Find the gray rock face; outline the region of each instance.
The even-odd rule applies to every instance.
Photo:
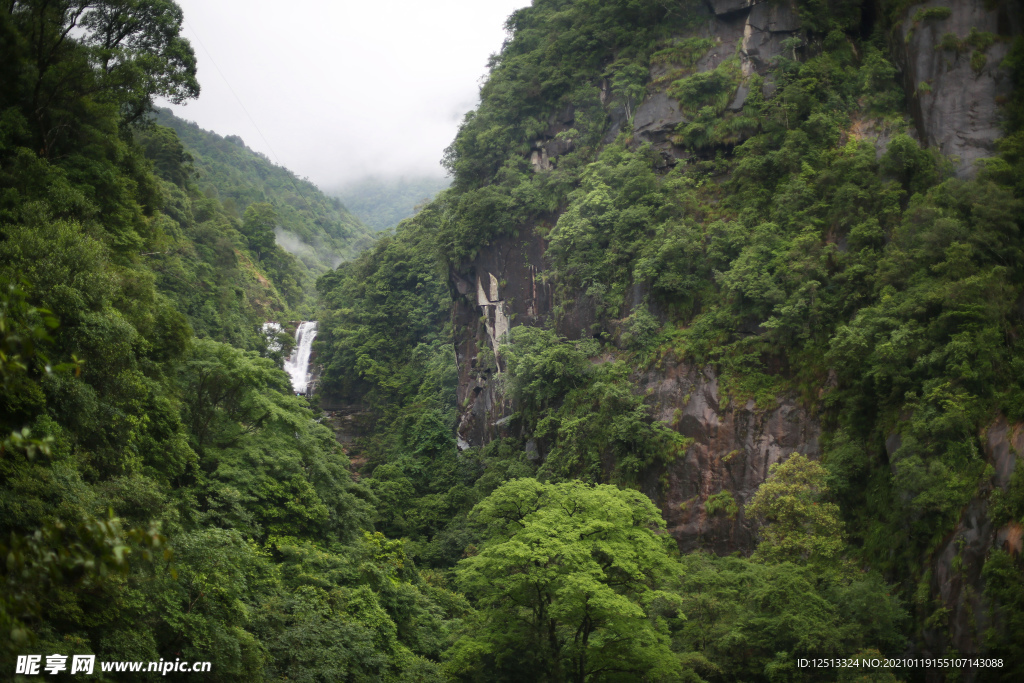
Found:
[[[667,137],[683,119],[678,101],[670,97],[665,92],[657,92],[647,98],[637,110],[633,120],[634,131],[646,140],[653,142],[663,142]]]
[[[1021,11],[1018,3],[1008,2],[992,4],[982,0],[963,0],[956,2],[932,0],[908,8],[894,51],[904,73],[905,85],[911,101],[911,111],[921,139],[928,145],[956,159],[956,172],[959,177],[973,176],[976,160],[995,154],[995,140],[1002,135],[998,102],[1009,94],[1011,87],[1008,73],[1000,65],[1010,49],[1009,35],[1019,35],[1021,28]],[[997,39],[983,51],[967,43],[973,29],[976,35],[988,33]],[[914,20],[920,11],[942,7],[950,9],[950,16]]]
[[[793,32],[799,30],[800,26],[799,16],[794,6],[787,2],[778,2],[766,3],[762,2],[753,6],[748,17],[748,23],[757,30],[769,32]]]
[[[709,0],[709,6],[715,15],[695,33],[697,37],[710,38],[716,42],[694,65],[693,73],[709,72],[734,55],[738,44],[744,82],[739,85],[728,107],[730,111],[741,111],[750,91],[745,78],[755,73],[767,75],[771,60],[783,53],[782,42],[799,31],[799,17],[793,0]],[[668,96],[664,87],[651,93],[637,109],[634,119],[634,130],[640,139],[653,144],[669,160],[683,156],[683,152],[672,145],[670,137],[678,125],[686,120],[677,102]],[[671,69],[656,64],[651,71],[651,81],[672,79]]]
[[[638,382],[650,397],[656,417],[694,441],[681,459],[660,472],[650,472],[644,491],[659,505],[682,552],[703,548],[723,555],[734,551],[751,552],[756,545],[756,523],[744,516],[743,509],[766,478],[771,465],[784,460],[793,452],[819,457],[820,425],[791,399],[783,398],[773,410],[758,411],[751,401],[744,405],[723,405],[717,377],[711,369],[702,370],[682,364],[668,364],[655,372],[646,373]],[[739,507],[739,513],[732,518],[721,512],[709,516],[705,510],[708,497],[723,491],[729,492]]]
[[[1011,552],[1021,553],[1021,525],[1012,522],[1001,528],[995,528],[988,515],[989,497],[995,489],[1007,490],[1013,472],[1020,463],[1019,453],[1024,453],[1024,425],[1008,423],[1005,418],[998,418],[982,435],[985,459],[996,472],[991,479],[982,483],[975,498],[966,506],[956,527],[933,553],[928,562],[932,573],[931,594],[948,611],[949,639],[947,643],[941,630],[926,630],[923,635],[926,644],[935,652],[946,651],[952,648],[962,652],[982,652],[985,631],[991,626],[991,613],[984,594],[985,585],[981,570],[992,547],[1001,547]]]
[[[772,59],[784,53],[782,42],[791,37],[799,30],[799,17],[794,5],[784,0],[779,2],[757,4],[751,10],[745,22],[741,56],[744,61],[744,74],[755,72],[765,76]]]
[[[450,271],[449,281],[453,302],[453,320],[455,331],[455,348],[459,374],[457,393],[458,403],[462,408],[457,429],[458,435],[468,446],[481,446],[502,435],[508,424],[501,420],[511,413],[511,407],[501,394],[496,379],[503,367],[501,359],[491,360],[500,337],[512,325],[540,325],[547,320],[553,305],[553,285],[542,280],[544,241],[535,231],[532,224],[522,226],[519,238],[502,237],[495,240],[472,261]]]
[[[741,111],[750,92],[750,86],[743,82],[737,89],[733,99],[727,107],[728,111]]]

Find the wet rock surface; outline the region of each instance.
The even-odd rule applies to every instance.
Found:
[[[678,103],[665,92],[672,81],[690,74],[711,72],[727,59],[738,54],[743,77],[731,99],[728,110],[741,111],[749,93],[749,77],[754,74],[766,76],[772,59],[784,53],[783,41],[799,32],[799,16],[792,0],[759,1],[755,0],[709,0],[708,5],[714,15],[695,32],[695,37],[711,39],[715,44],[693,64],[692,69],[679,70],[667,65],[653,65],[651,71],[652,91],[637,109],[633,124],[637,137],[659,149],[669,161],[690,156],[672,144],[671,136],[678,126],[687,120]]]
[[[663,368],[646,372],[639,377],[640,388],[648,394],[656,417],[694,441],[681,459],[662,470],[649,473],[643,489],[661,508],[670,532],[677,540],[682,551],[703,549],[725,554],[736,551],[751,552],[756,545],[756,523],[743,515],[743,508],[766,478],[771,465],[783,461],[794,451],[813,457],[820,456],[820,427],[810,413],[790,399],[783,398],[770,410],[758,410],[752,401],[739,405],[729,405],[721,394],[717,375],[709,368],[699,369],[685,364],[667,363]],[[727,491],[740,508],[733,518],[720,511],[710,516],[706,510],[708,497]]]
[[[1001,65],[1011,46],[1010,35],[1019,35],[1022,29],[1022,11],[1019,3],[1009,2],[992,3],[985,0],[965,0],[953,2],[934,0],[909,7],[899,30],[899,40],[894,41],[893,52],[902,71],[914,121],[922,141],[955,159],[956,174],[963,178],[974,174],[976,160],[995,154],[995,141],[1002,135],[999,102],[1004,100],[1011,90],[1010,74]]]
[[[984,633],[993,625],[991,607],[985,597],[985,583],[981,571],[992,548],[1001,548],[1010,552],[1020,552],[1020,525],[1011,523],[996,529],[989,516],[989,500],[994,489],[1006,490],[1024,452],[1024,424],[1008,424],[1004,417],[1000,417],[982,433],[985,460],[994,470],[993,477],[982,482],[974,499],[966,506],[956,527],[942,542],[928,560],[927,565],[931,572],[931,594],[939,606],[948,610],[949,641],[940,630],[926,630],[923,635],[926,645],[934,652],[945,652],[952,648],[961,652],[978,652],[984,649]]]
[[[453,320],[455,332],[455,347],[459,373],[457,399],[461,410],[457,436],[469,446],[480,446],[496,438],[501,428],[494,425],[512,410],[498,392],[495,378],[504,369],[498,350],[501,337],[512,325],[543,325],[553,308],[553,287],[539,276],[545,268],[543,239],[536,233],[534,224],[521,226],[519,237],[504,237],[496,239],[471,262],[450,271],[449,282],[453,300]]]

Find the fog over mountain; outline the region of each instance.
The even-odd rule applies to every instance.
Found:
[[[441,0],[429,3],[400,0],[383,5],[319,0],[297,0],[286,7],[263,0],[225,0],[215,3],[187,0],[180,2],[186,18],[183,32],[197,52],[202,95],[185,106],[172,106],[176,114],[224,135],[240,135],[249,146],[321,186],[337,186],[365,176],[444,175],[438,162],[462,118],[478,102],[478,86],[485,73],[488,57],[502,45],[504,20],[514,10],[530,3],[523,0]]]

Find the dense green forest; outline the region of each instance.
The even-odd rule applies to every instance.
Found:
[[[220,201],[225,211],[240,220],[250,204],[261,202],[274,204],[278,243],[308,268],[314,276],[359,253],[372,242],[368,228],[378,229],[374,224],[356,217],[337,199],[328,197],[310,182],[275,164],[261,154],[250,150],[238,136],[223,137],[177,117],[168,109],[158,109],[154,119],[156,123],[174,130],[189,156],[195,183],[204,194]]]
[[[157,95],[178,102],[198,94],[193,50],[179,35],[183,15],[172,1],[135,2],[9,2],[0,14],[3,81],[0,93],[0,369],[2,568],[0,662],[6,680],[23,653],[95,653],[103,660],[200,660],[216,662],[212,680],[318,680],[395,678],[434,670],[452,617],[466,609],[463,598],[422,578],[405,559],[401,544],[373,532],[374,494],[351,480],[347,460],[330,431],[316,422],[306,400],[293,396],[279,359],[259,329],[265,320],[286,321],[311,310],[306,288],[317,272],[276,245],[274,228],[284,225],[298,235],[333,239],[324,259],[357,252],[367,231],[337,204],[241,147],[162,116],[154,123],[147,113]]]
[[[822,2],[799,0],[800,29],[762,75],[744,73],[736,56],[703,73],[692,69],[712,43],[699,31],[711,14],[697,0],[539,0],[508,18],[509,39],[492,60],[479,107],[467,116],[445,158],[453,185],[378,241],[340,205],[229,137],[222,138],[152,109],[155,97],[181,102],[198,95],[195,54],[181,35],[182,12],[172,0],[6,0],[0,7],[0,509],[0,666],[7,676],[24,653],[96,654],[99,660],[210,660],[216,681],[705,681],[920,680],[922,670],[798,668],[798,658],[921,654],[926,634],[951,630],[947,608],[931,594],[926,561],[994,472],[982,455],[981,431],[998,417],[1024,421],[1021,206],[1024,189],[1024,89],[1005,99],[1002,151],[968,180],[953,178],[951,162],[914,139],[890,44],[909,3]],[[824,425],[822,458],[793,454],[773,467],[742,510],[726,490],[707,503],[707,514],[758,520],[758,541],[748,554],[682,553],[640,482],[683,456],[692,443],[654,413],[637,377],[671,360],[714,369],[728,401],[770,409],[783,395],[796,396]],[[473,360],[510,408],[502,438],[472,447],[460,442],[452,273],[502,239],[515,239],[530,226],[543,238],[555,302],[550,324],[513,325],[496,354],[487,347]],[[982,566],[989,625],[972,653],[1005,658],[991,680],[1017,680],[1024,665],[1024,559],[1012,548],[992,547]],[[342,448],[314,400],[292,395],[278,349],[260,332],[263,321],[311,318],[316,311],[322,398],[357,411],[358,437]],[[671,164],[631,128],[637,106],[662,86],[686,115],[670,142],[687,153]],[[1024,524],[1024,476],[1018,468],[1008,488],[991,490],[989,514],[997,525]],[[544,169],[531,161],[534,143],[568,106],[574,122],[556,136],[564,151]],[[1024,40],[972,34],[957,51],[1013,42],[1005,67],[1016,85],[1024,79]],[[578,298],[595,311],[587,333],[569,339],[554,328]],[[892,133],[884,150],[853,130],[868,119]],[[313,250],[281,248],[282,229]],[[741,85],[750,92],[739,111],[730,104]],[[649,74],[668,65],[660,86]]]
[[[378,231],[393,227],[416,212],[417,208],[432,199],[441,191],[449,186],[450,180],[446,178],[425,176],[401,176],[396,178],[367,177],[344,184],[333,190],[329,190],[329,194],[338,197],[348,209],[367,225]]]
[[[800,28],[763,74],[743,74],[738,53],[710,71],[694,73],[695,62],[716,43],[698,32],[710,15],[704,3],[550,1],[514,12],[507,25],[512,37],[493,60],[480,107],[468,115],[445,158],[453,186],[362,257],[319,280],[325,308],[320,338],[325,392],[369,406],[367,433],[352,449],[378,498],[379,529],[404,539],[414,560],[444,572],[453,565],[455,582],[475,606],[470,629],[451,649],[446,671],[464,680],[638,680],[819,680],[829,675],[793,669],[798,653],[921,652],[926,634],[951,633],[950,609],[933,592],[929,562],[975,496],[991,501],[992,523],[1018,529],[1024,517],[1020,469],[1007,488],[990,492],[994,471],[982,452],[984,430],[1001,416],[1021,420],[1021,138],[1021,90],[1003,101],[1004,138],[970,181],[954,178],[952,161],[918,143],[891,48],[909,3],[798,2]],[[691,443],[651,412],[636,377],[671,361],[713,368],[730,403],[770,410],[782,395],[793,395],[822,421],[824,456],[814,465],[792,458],[772,475],[743,512],[761,521],[760,543],[750,557],[683,556],[664,575],[655,558],[619,557],[615,524],[597,511],[614,503],[570,499],[586,520],[559,520],[546,501],[563,499],[574,481],[628,491],[678,460]],[[543,239],[555,304],[546,326],[513,325],[497,359],[485,345],[472,360],[474,377],[488,376],[511,407],[501,437],[481,447],[457,450],[453,432],[469,408],[456,399],[451,317],[433,310],[456,291],[449,275],[478,259],[527,249],[530,230]],[[982,559],[986,628],[977,630],[972,651],[1011,653],[999,680],[1019,677],[1024,577],[1018,548],[993,546]],[[680,161],[673,163],[632,131],[629,120],[640,101],[662,88],[677,102],[684,119],[669,135]],[[979,55],[997,40],[1013,46],[1002,67],[1020,84],[1024,41],[971,31]],[[587,335],[568,340],[551,329],[585,303],[596,313]],[[575,524],[590,524],[607,545],[600,550],[572,546]],[[725,489],[707,501],[707,514],[735,517],[738,504]],[[564,143],[555,163],[537,165],[537,140]],[[911,15],[912,27],[950,15],[942,8]],[[870,673],[871,680],[917,679],[923,673]],[[615,577],[625,566],[646,577],[642,586]],[[866,123],[887,135],[885,147],[860,132]],[[571,128],[551,129],[565,110],[574,111]],[[645,622],[627,626],[627,600]],[[740,86],[749,92],[741,109],[730,106]],[[952,571],[974,572],[960,556]],[[605,655],[633,673],[617,673]],[[538,523],[560,530],[545,537]]]

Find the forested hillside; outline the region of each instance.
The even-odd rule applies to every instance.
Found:
[[[1020,676],[1024,598],[1021,375],[1022,90],[1024,44],[1019,6],[1008,2],[615,1],[536,0],[507,21],[510,38],[493,60],[479,108],[469,113],[445,158],[453,186],[371,251],[319,280],[325,309],[319,340],[325,398],[355,419],[353,456],[378,500],[379,529],[404,539],[411,557],[450,575],[476,608],[449,654],[446,671],[461,680],[841,680],[847,673],[798,670],[796,658],[873,652],[998,654],[1004,668],[857,672],[876,680],[1011,680]],[[617,526],[624,519],[656,531],[674,558],[667,562]],[[448,295],[452,316],[430,313]]]
[[[169,109],[158,109],[154,121],[174,130],[189,155],[196,187],[207,196],[219,200],[226,212],[236,218],[242,218],[249,205],[260,202],[268,202],[274,205],[277,224],[275,230],[279,244],[299,259],[315,276],[362,251],[372,242],[370,229],[378,226],[361,222],[337,199],[326,196],[312,183],[273,163],[265,156],[250,150],[238,136],[223,137],[177,117]]]
[[[432,199],[441,191],[447,188],[451,181],[446,178],[423,176],[401,176],[397,178],[369,177],[350,182],[330,191],[332,195],[337,197],[356,215],[367,225],[377,231],[396,226],[401,221],[413,215],[418,207]]]
[[[99,661],[210,661],[212,681],[817,681],[1018,680],[1024,671],[1024,473],[1023,299],[1024,43],[1019,5],[1000,0],[538,0],[508,18],[509,38],[493,58],[479,107],[467,115],[444,160],[452,186],[373,244],[342,207],[243,146],[152,110],[155,97],[181,102],[199,94],[194,51],[181,34],[182,10],[171,0],[7,0],[0,5],[0,486],[0,668],[8,677],[20,655],[95,654]],[[265,338],[262,323],[315,317],[320,381],[317,399],[295,396],[280,365],[290,340]],[[801,658],[961,657],[987,663],[804,668]],[[279,246],[283,228],[316,251],[291,253]],[[96,680],[150,680],[154,674],[102,673]]]
[[[210,680],[327,680],[430,679],[453,619],[466,609],[465,599],[421,577],[406,559],[401,543],[373,532],[374,495],[351,479],[348,460],[327,428],[318,424],[306,400],[293,395],[277,352],[259,330],[266,320],[288,321],[311,310],[305,287],[316,273],[274,243],[277,226],[332,240],[321,262],[359,251],[363,229],[336,205],[243,148],[218,156],[217,140],[192,129],[187,148],[174,129],[147,121],[153,97],[182,101],[199,93],[193,49],[180,36],[182,13],[174,2],[44,2],[4,2],[0,14],[0,262],[0,530],[0,668],[5,681],[14,676],[17,655],[94,653],[100,661],[210,661]],[[152,674],[103,674],[97,662],[96,680],[148,679]]]

